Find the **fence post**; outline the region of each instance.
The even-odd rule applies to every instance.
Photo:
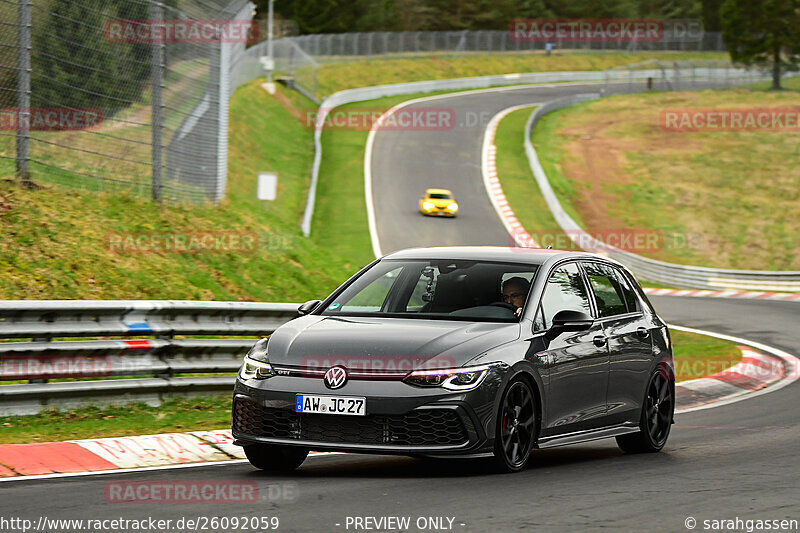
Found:
[[[152,166],[152,199],[159,204],[162,200],[162,193],[163,121],[163,104],[162,100],[163,82],[163,71],[165,67],[165,43],[153,42],[151,53],[151,89],[152,93],[151,102],[152,117],[151,124]],[[163,5],[159,2],[153,2],[150,6],[150,12],[151,24],[163,19]]]
[[[29,123],[30,109],[30,83],[31,65],[30,61],[31,49],[31,0],[19,0],[18,5],[18,70],[17,104],[18,124],[16,142],[16,170],[17,176],[25,187],[32,187],[28,166],[29,154],[29,127],[18,127],[22,121],[22,115],[25,114],[28,118],[25,122]]]

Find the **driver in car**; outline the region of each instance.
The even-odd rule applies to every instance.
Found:
[[[520,316],[530,288],[530,283],[524,278],[518,276],[507,279],[502,285],[503,301],[512,305],[516,308],[515,316]]]

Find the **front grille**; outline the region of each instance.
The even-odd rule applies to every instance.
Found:
[[[235,398],[233,412],[233,429],[238,433],[267,438],[292,439],[334,444],[368,444],[423,446],[459,445],[467,441],[467,434],[460,417],[451,409],[419,409],[404,415],[374,415],[360,416],[305,414],[265,407],[251,400]]]

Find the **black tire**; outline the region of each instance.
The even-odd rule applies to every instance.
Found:
[[[648,382],[640,418],[640,431],[616,437],[617,444],[624,451],[628,453],[652,453],[659,452],[664,446],[669,436],[673,418],[675,403],[673,380],[666,367],[661,366],[652,373]]]
[[[310,451],[304,448],[265,444],[254,444],[243,447],[245,454],[249,462],[256,468],[266,471],[282,473],[292,472],[302,464]]]
[[[523,470],[527,464],[531,454],[538,430],[536,416],[536,399],[530,386],[524,379],[516,378],[508,385],[502,396],[498,415],[495,442],[494,461],[495,469],[500,472],[517,472]]]

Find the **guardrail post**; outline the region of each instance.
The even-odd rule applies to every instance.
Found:
[[[38,384],[47,383],[49,380],[46,378],[33,378],[28,380],[28,384]],[[52,338],[48,337],[42,337],[38,338],[32,338],[32,342],[52,342]]]
[[[29,127],[21,127],[22,115],[26,116],[26,122],[29,122],[30,109],[30,98],[31,90],[30,85],[31,65],[30,61],[31,51],[31,0],[18,0],[18,57],[17,118],[18,124],[16,141],[16,174],[26,188],[32,187],[28,166],[29,156]]]

